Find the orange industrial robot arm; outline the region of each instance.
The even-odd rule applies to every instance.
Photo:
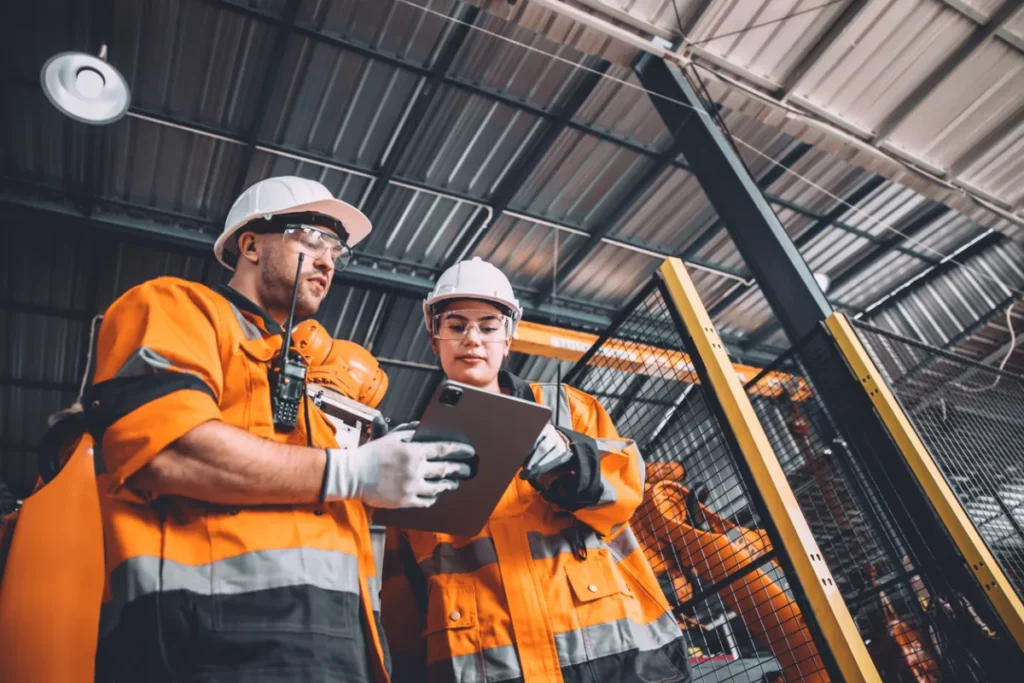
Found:
[[[691,492],[680,483],[685,471],[679,462],[650,466],[644,501],[636,517],[637,533],[653,567],[664,566],[668,546],[674,547],[706,583],[713,584],[725,581],[761,558],[770,550],[770,544],[763,532],[746,529],[723,518],[698,502],[697,509],[709,531],[696,528],[688,513],[687,500]],[[777,564],[773,562],[769,566],[748,571],[735,579],[720,591],[721,599],[741,617],[753,634],[765,643],[785,642],[787,647],[776,649],[774,654],[782,667],[786,680],[827,683],[823,664],[804,624],[798,607],[786,593]]]
[[[326,329],[317,320],[307,320],[296,327],[293,334],[294,345],[306,360],[308,365],[307,378],[310,382],[326,385],[348,397],[372,408],[377,408],[388,389],[388,377],[372,354],[362,346],[349,341],[332,339]]]

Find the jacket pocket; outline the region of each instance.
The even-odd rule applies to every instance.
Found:
[[[254,592],[234,594],[214,593],[212,597],[214,629],[222,633],[240,632],[289,633],[303,634],[312,633],[342,638],[352,638],[358,625],[358,595],[321,590],[306,584],[272,588]]]
[[[469,581],[448,581],[432,584],[429,592],[426,622],[423,637],[447,631],[470,629],[477,626],[477,609],[475,583]]]
[[[472,581],[449,579],[442,582],[433,582],[430,586],[423,638],[426,646],[426,661],[430,668],[426,680],[443,680],[464,681],[463,669],[467,664],[467,655],[478,655],[481,649],[476,587]]]
[[[241,352],[237,361],[242,367],[235,376],[241,386],[244,382],[245,391],[244,402],[244,415],[236,416],[250,433],[266,438],[271,438],[274,434],[273,420],[270,399],[271,392],[269,380],[269,371],[272,359],[276,352],[269,342],[263,339],[243,340],[239,346]]]
[[[604,548],[589,552],[587,560],[568,564],[565,569],[572,593],[576,603],[584,605],[615,596],[622,596],[622,599],[632,599],[632,592],[620,572]]]
[[[640,603],[627,582],[623,569],[604,548],[588,552],[587,560],[567,565],[565,569],[580,630],[573,634],[562,634],[561,647],[569,649],[563,655],[573,661],[593,661],[613,655],[635,654],[623,660],[627,663],[616,674],[621,683],[660,682],[688,680],[660,646],[652,649],[648,643],[658,642],[657,634],[649,629],[658,625],[660,619],[645,626]]]

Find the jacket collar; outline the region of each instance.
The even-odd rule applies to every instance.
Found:
[[[533,392],[529,383],[515,375],[505,370],[500,370],[498,377],[499,386],[503,389],[508,390],[509,394],[514,397],[536,402]]]
[[[271,335],[283,334],[283,327],[279,324],[260,306],[226,284],[216,286],[216,291],[223,296],[266,334]],[[302,321],[297,319],[296,324]]]

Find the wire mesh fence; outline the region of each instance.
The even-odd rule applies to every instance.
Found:
[[[1001,371],[874,327],[856,324],[858,334],[952,490],[1019,596],[1024,597],[1024,377]]]
[[[884,682],[933,683],[1019,680],[1000,668],[1001,641],[966,596],[951,587],[957,585],[948,562],[933,553],[936,520],[915,505],[913,494],[887,475],[879,429],[865,421],[865,406],[854,399],[866,396],[844,366],[835,362],[835,347],[823,330],[816,332],[747,384],[747,391],[817,543]],[[817,374],[818,385],[809,377],[808,366],[832,368],[831,372]]]
[[[677,323],[659,282],[655,280],[627,308],[628,314],[609,329],[564,380],[599,398],[623,435],[633,438],[648,465],[645,500],[631,522],[681,626],[687,631],[694,680],[711,682],[838,681],[831,660],[784,554],[775,541],[775,530],[740,452],[731,440],[699,358],[691,356],[691,343],[682,325]]]

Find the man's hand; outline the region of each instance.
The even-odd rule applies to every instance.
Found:
[[[323,496],[325,500],[360,499],[368,505],[378,508],[429,508],[441,493],[456,489],[460,481],[472,475],[469,462],[476,454],[470,445],[448,442],[410,442],[413,430],[399,429],[352,450],[328,449]]]

